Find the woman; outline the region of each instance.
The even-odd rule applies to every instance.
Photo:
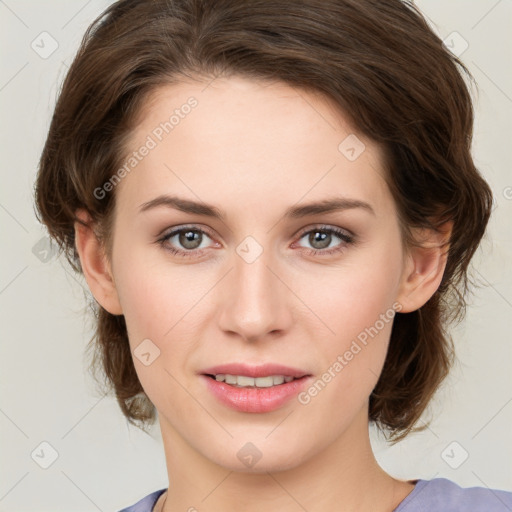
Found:
[[[369,422],[377,424],[395,443],[410,433],[452,364],[453,349],[446,325],[463,313],[468,265],[487,227],[493,196],[470,156],[473,115],[470,97],[461,73],[468,71],[442,44],[412,5],[395,0],[249,1],[224,0],[118,1],[89,28],[60,94],[41,159],[36,192],[39,215],[75,267],[84,274],[98,307],[95,348],[125,416],[140,427],[159,418],[170,484],[124,511],[223,510],[351,510],[376,512],[434,510],[511,510],[512,493],[486,488],[463,489],[446,479],[401,481],[386,473],[376,462],[369,440]]]

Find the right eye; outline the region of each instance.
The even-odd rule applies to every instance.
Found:
[[[206,247],[201,247],[204,237],[210,238],[210,236],[202,229],[196,227],[188,226],[174,229],[166,234],[157,241],[162,245],[163,248],[180,257],[191,257],[201,255]]]

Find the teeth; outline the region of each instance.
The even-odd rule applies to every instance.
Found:
[[[256,387],[263,388],[283,384],[283,382],[290,382],[295,379],[290,376],[277,375],[264,377],[252,378],[254,377],[232,375],[228,374],[216,374],[214,380],[239,387]]]

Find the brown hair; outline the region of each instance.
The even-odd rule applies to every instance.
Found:
[[[108,241],[115,197],[114,192],[99,200],[93,192],[111,178],[122,163],[123,151],[145,100],[156,87],[183,79],[236,74],[255,79],[278,80],[302,89],[319,92],[334,102],[360,132],[383,146],[386,156],[386,178],[398,210],[405,246],[412,243],[411,227],[437,228],[446,220],[454,221],[446,267],[440,287],[423,307],[411,313],[396,313],[383,372],[369,399],[369,420],[390,431],[394,443],[407,435],[417,421],[454,362],[453,343],[446,329],[447,323],[464,317],[468,287],[468,265],[486,229],[492,206],[492,191],[475,167],[470,152],[473,124],[473,106],[464,78],[473,79],[462,63],[446,49],[413,4],[397,0],[247,0],[120,0],[109,7],[87,30],[77,55],[68,72],[57,103],[41,159],[36,188],[37,213],[76,270],[81,271],[73,239],[76,209],[85,208]],[[123,316],[113,316],[96,304],[96,334],[91,343],[96,351],[91,368],[101,367],[128,421],[143,427],[155,420],[155,409],[144,392],[135,371]]]

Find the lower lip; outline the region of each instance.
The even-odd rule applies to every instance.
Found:
[[[269,412],[277,409],[285,404],[302,390],[311,377],[306,376],[283,384],[266,388],[236,387],[218,381],[205,375],[201,375],[206,381],[207,388],[224,404],[240,412],[261,413]]]

